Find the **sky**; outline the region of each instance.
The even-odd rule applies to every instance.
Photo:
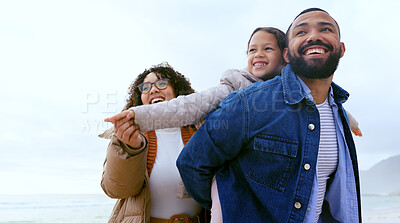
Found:
[[[355,138],[360,170],[366,170],[382,160],[400,154],[396,131],[400,123],[398,113],[400,106],[397,97],[400,93],[398,69],[390,67],[399,61],[400,45],[396,44],[400,32],[398,28],[400,2],[396,1],[346,0],[326,1],[310,0],[264,1],[166,0],[128,1],[124,0],[14,1],[0,0],[0,153],[0,194],[39,194],[43,193],[70,194],[101,193],[100,182],[108,141],[96,136],[112,126],[102,120],[119,112],[123,108],[130,83],[145,69],[165,61],[189,78],[195,91],[202,91],[218,84],[220,75],[226,70],[232,68],[244,68],[247,64],[246,50],[248,39],[255,28],[262,26],[273,26],[285,31],[296,15],[306,8],[319,7],[328,11],[340,25],[342,41],[346,44],[346,51],[334,76],[334,81],[350,92],[350,97],[344,106],[358,121],[364,136]]]

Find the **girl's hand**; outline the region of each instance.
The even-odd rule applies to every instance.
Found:
[[[360,129],[357,127],[357,128],[352,130],[353,134],[357,136],[362,137],[362,133]]]
[[[134,121],[135,114],[133,110],[127,109],[129,110],[126,110],[118,114],[108,118],[104,119],[105,122],[112,122],[114,124],[118,121],[122,120],[123,119],[133,119]]]

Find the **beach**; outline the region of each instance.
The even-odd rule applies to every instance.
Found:
[[[364,212],[366,213],[363,213],[363,222],[366,223],[399,223],[400,221],[400,208],[388,208],[390,209],[376,210],[369,210]]]
[[[0,195],[0,223],[82,223],[102,223],[107,222],[113,207],[115,201],[101,194],[94,194],[92,195]]]
[[[103,223],[107,221],[112,210],[115,200],[109,198],[103,194],[82,194],[78,195],[0,195],[0,223],[83,223]],[[388,196],[370,195],[368,196],[362,196],[363,218],[363,222],[368,223],[396,223],[400,222],[400,196]]]
[[[362,195],[362,209],[363,221],[365,223],[400,223],[400,196],[384,195]]]

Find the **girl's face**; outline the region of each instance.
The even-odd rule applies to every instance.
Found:
[[[162,90],[159,90],[153,83],[149,92],[145,94],[143,92],[141,95],[141,99],[144,105],[145,104],[151,104],[163,101],[168,101],[176,97],[175,92],[173,88],[170,83],[168,83],[168,87]],[[153,73],[149,73],[143,81],[143,83],[147,82],[152,83],[156,82],[159,79],[156,74],[152,72]]]
[[[252,37],[250,41],[247,53],[248,55],[248,69],[252,74],[261,79],[266,80],[270,79],[280,74],[283,66],[282,52],[279,48],[276,37],[272,34],[265,31],[257,31]]]

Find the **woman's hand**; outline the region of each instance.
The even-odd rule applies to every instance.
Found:
[[[134,123],[134,119],[125,117],[115,121],[114,126],[114,131],[115,135],[119,140],[128,145],[134,149],[138,149],[142,147],[143,145],[143,139],[141,135],[140,137],[140,131],[139,127],[135,124]]]

